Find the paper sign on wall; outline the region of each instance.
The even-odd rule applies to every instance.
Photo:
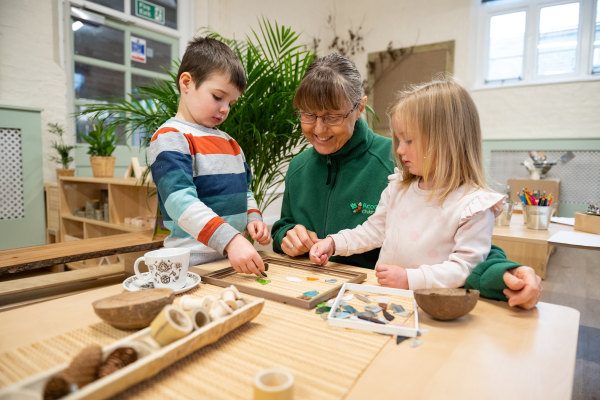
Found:
[[[147,48],[145,39],[138,38],[131,36],[130,41],[131,39],[131,60],[139,62],[146,63],[146,52]]]

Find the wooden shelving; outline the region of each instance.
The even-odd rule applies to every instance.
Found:
[[[140,233],[153,231],[158,201],[153,184],[143,184],[134,178],[103,178],[81,177],[61,177],[58,186],[58,190],[60,202],[60,241],[68,241],[100,237],[124,233]],[[99,205],[102,212],[84,217],[87,202],[89,212],[91,205]],[[98,265],[99,260],[86,264]],[[108,218],[104,217],[104,210],[108,210]],[[139,226],[142,221],[146,221],[143,226]],[[108,204],[106,209],[102,203]],[[138,222],[138,227],[133,223]]]

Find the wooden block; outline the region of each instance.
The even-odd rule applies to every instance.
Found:
[[[575,212],[575,219],[574,230],[596,234],[600,234],[600,216],[598,216],[581,213]]]

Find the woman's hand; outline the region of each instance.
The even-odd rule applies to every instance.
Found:
[[[307,253],[314,244],[319,240],[315,232],[307,230],[303,225],[298,224],[288,231],[282,241],[281,248],[284,252],[286,254],[293,257]]]
[[[260,276],[265,269],[263,260],[249,241],[240,234],[234,235],[234,237],[225,248],[229,260],[235,271],[248,274],[253,274]]]
[[[271,239],[269,233],[268,226],[261,221],[256,220],[251,222],[247,225],[247,229],[252,239],[262,245],[266,245],[270,243]]]
[[[381,286],[404,289],[409,289],[407,274],[406,269],[400,266],[383,264],[378,264],[375,269],[378,282]]]
[[[521,266],[516,268],[510,269],[504,272],[503,279],[507,287],[503,292],[508,298],[508,304],[512,307],[518,306],[524,309],[531,309],[539,302],[542,290],[541,279],[530,266]]]
[[[327,264],[329,257],[334,254],[335,250],[335,244],[332,238],[329,236],[324,239],[319,241],[312,246],[310,250],[309,256],[311,261],[317,264],[322,265]]]

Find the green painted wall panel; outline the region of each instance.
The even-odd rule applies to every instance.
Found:
[[[45,214],[42,163],[42,146],[41,113],[40,109],[0,105],[0,127],[4,128],[21,129],[23,194],[24,204],[24,218],[0,220],[0,250],[45,244]]]

